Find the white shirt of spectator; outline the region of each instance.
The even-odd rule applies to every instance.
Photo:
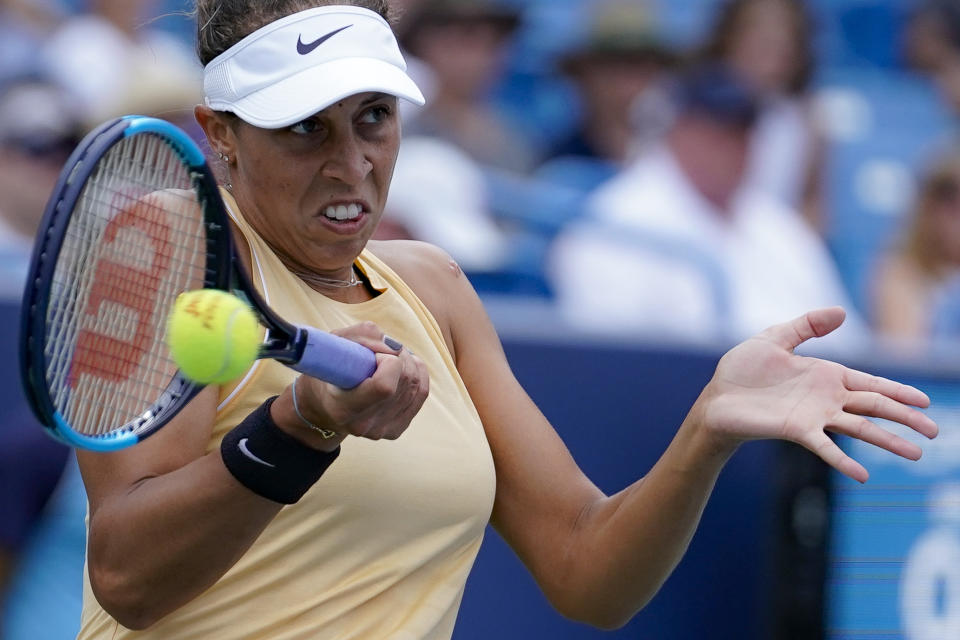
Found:
[[[653,147],[626,170],[600,188],[590,200],[587,221],[559,238],[551,258],[550,273],[564,317],[573,325],[593,332],[654,334],[694,342],[740,340],[811,309],[840,304],[848,310],[848,321],[832,341],[862,337],[862,324],[855,316],[831,258],[821,241],[798,214],[765,193],[745,186],[737,196],[727,219],[692,186],[666,146]],[[646,238],[668,239],[677,249],[650,251]],[[714,264],[719,292],[704,264]],[[703,259],[693,263],[687,255],[698,255]]]

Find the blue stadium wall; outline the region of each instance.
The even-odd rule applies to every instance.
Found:
[[[564,619],[549,606],[511,550],[490,529],[468,584],[455,635],[456,640],[531,638],[584,639],[614,638],[763,640],[800,638],[929,640],[960,637],[960,455],[956,455],[960,422],[960,376],[956,371],[871,362],[865,368],[919,385],[931,394],[942,433],[919,464],[903,464],[890,454],[850,447],[874,474],[865,487],[837,478],[807,452],[793,445],[758,441],[744,445],[721,475],[686,556],[653,602],[622,630],[605,633]],[[605,492],[615,492],[645,473],[662,453],[715,366],[721,350],[691,350],[660,346],[532,337],[504,331],[504,343],[514,371],[564,439],[579,464]],[[9,419],[24,402],[15,366],[15,330],[0,345],[4,363],[0,400]],[[58,550],[60,568],[76,573],[83,550],[79,540],[73,550]],[[0,304],[0,320],[10,327],[18,325],[16,308]],[[61,597],[60,612],[80,606]],[[79,584],[79,576],[69,575],[60,584]]]

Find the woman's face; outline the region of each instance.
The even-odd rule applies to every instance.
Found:
[[[930,240],[939,244],[939,253],[945,261],[955,266],[960,265],[960,169],[934,194],[929,210],[930,222]]]
[[[777,0],[761,0],[750,3],[743,10],[730,37],[730,45],[728,53],[728,63],[741,74],[757,89],[763,92],[777,93],[787,89],[798,70],[798,58],[800,54],[799,31],[795,15],[787,3]]]
[[[401,129],[395,96],[378,93],[363,93],[349,97],[301,122],[283,129],[261,129],[239,121],[231,127],[235,138],[231,170],[232,191],[250,224],[292,266],[322,273],[334,273],[349,267],[371,237],[382,215],[400,143]]]

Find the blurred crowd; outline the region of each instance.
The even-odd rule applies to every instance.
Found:
[[[960,106],[960,10],[949,0],[826,2],[811,0],[730,0],[673,2],[602,0],[557,3],[480,0],[407,1],[400,27],[403,44],[430,96],[428,108],[407,114],[405,137],[383,235],[420,238],[439,244],[456,256],[488,299],[505,296],[533,297],[568,325],[584,331],[713,343],[737,340],[808,308],[838,304],[848,309],[848,321],[829,346],[859,351],[878,338],[892,349],[923,353],[942,340],[956,340],[957,246],[952,224],[960,223],[944,186],[934,204],[928,182],[950,183],[955,110]],[[696,29],[677,29],[680,14],[700,16]]]
[[[839,304],[848,310],[848,321],[829,346],[858,350],[880,341],[888,349],[923,355],[960,336],[960,148],[953,134],[960,111],[960,3],[948,0],[397,0],[400,43],[429,102],[423,109],[404,108],[404,140],[379,238],[417,238],[440,245],[456,258],[486,299],[532,302],[577,331],[711,344],[729,343],[810,308]],[[201,100],[201,69],[193,54],[188,2],[177,0],[0,0],[0,296],[18,301],[35,231],[59,169],[84,132],[108,118],[133,112],[163,117],[199,136],[191,108]],[[1,513],[19,513],[0,532],[0,581],[14,597],[28,598],[29,587],[17,584],[13,558],[24,561],[30,529],[43,509],[56,509],[54,481],[36,482],[33,501],[5,490]],[[0,430],[10,456],[63,463],[66,453],[51,453],[33,424],[22,433]],[[0,637],[17,637],[15,616],[7,615]],[[15,487],[13,479],[0,467],[4,487]]]
[[[851,316],[841,343],[854,345],[877,336],[915,349],[954,334],[952,295],[958,254],[950,196],[957,163],[951,141],[956,109],[960,109],[960,9],[950,0],[828,2],[824,0],[527,0],[399,0],[397,30],[415,76],[429,98],[425,109],[405,109],[405,136],[380,237],[411,237],[436,243],[456,257],[484,296],[533,298],[572,326],[588,331],[702,341],[733,341],[812,306],[843,304]],[[31,237],[58,168],[84,131],[117,114],[142,113],[170,119],[198,136],[190,106],[200,101],[200,68],[192,53],[189,3],[182,0],[3,0],[0,9],[0,268],[12,276],[0,280],[15,298]]]

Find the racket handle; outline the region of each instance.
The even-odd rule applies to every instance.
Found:
[[[375,354],[369,349],[355,342],[312,327],[299,326],[304,346],[300,360],[289,366],[297,371],[333,384],[344,389],[352,389],[371,376],[376,369],[377,363]]]

